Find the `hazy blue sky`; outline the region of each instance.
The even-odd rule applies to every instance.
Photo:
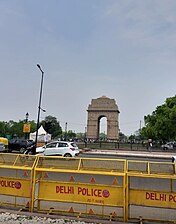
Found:
[[[37,112],[41,75],[36,65],[38,62],[45,72],[43,89],[42,106],[47,112],[41,114],[40,120],[49,115],[56,116],[64,130],[66,121],[69,129],[78,132],[84,132],[87,121],[87,109],[92,100],[104,96],[115,99],[120,111],[120,130],[124,133],[129,135],[139,129],[141,120],[143,125],[144,116],[152,113],[158,105],[163,104],[166,98],[174,96],[176,88],[176,0],[170,0],[0,0],[0,94],[1,98],[0,121],[6,121],[13,120],[18,121],[24,119],[27,111],[31,120],[37,120]]]

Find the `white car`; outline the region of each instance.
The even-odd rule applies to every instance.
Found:
[[[169,142],[163,145],[161,145],[161,148],[164,150],[172,150],[176,149],[176,142]]]
[[[72,157],[77,156],[79,153],[79,149],[77,145],[73,142],[59,141],[54,141],[44,145],[46,146],[38,147],[36,149],[36,154],[42,154],[46,156],[57,156]]]

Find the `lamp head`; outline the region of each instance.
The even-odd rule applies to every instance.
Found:
[[[28,119],[29,115],[28,111],[26,114],[26,119]]]

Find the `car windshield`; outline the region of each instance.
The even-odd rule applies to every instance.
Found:
[[[46,144],[46,148],[55,148],[57,144],[58,143],[51,143],[47,145]]]
[[[78,146],[74,143],[72,143],[70,144],[74,147],[76,147]]]

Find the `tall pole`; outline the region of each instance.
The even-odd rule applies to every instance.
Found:
[[[39,64],[37,64],[37,66],[41,72],[42,75],[41,78],[40,93],[39,97],[38,112],[37,123],[36,134],[35,145],[33,153],[35,156],[36,152],[37,142],[38,136],[39,122],[40,117],[41,103],[42,95],[43,81],[44,72],[41,68]]]
[[[67,141],[67,121],[65,124],[65,141]]]
[[[28,124],[29,113],[27,111],[26,116],[26,124]],[[28,133],[25,133],[25,139],[28,139]]]
[[[139,135],[139,139],[141,142],[141,121],[140,119],[140,124]]]

